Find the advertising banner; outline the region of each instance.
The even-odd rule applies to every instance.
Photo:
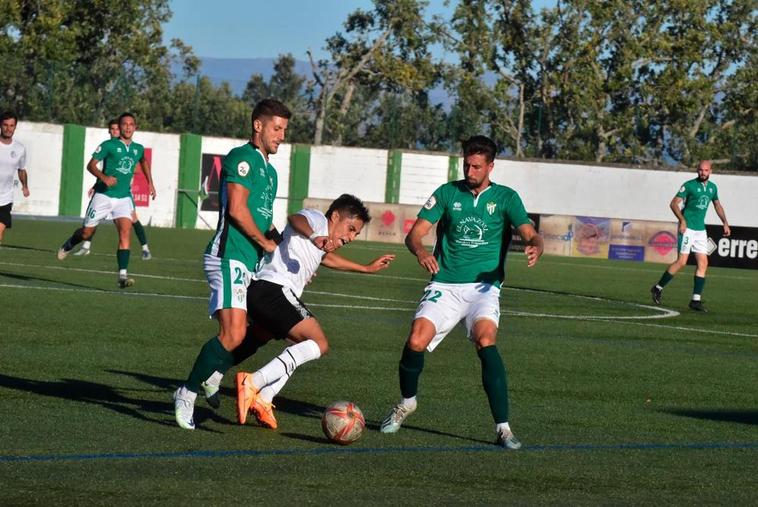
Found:
[[[567,256],[571,256],[571,247],[574,235],[574,217],[561,215],[541,215],[538,229],[544,240],[544,253],[550,255]]]
[[[758,228],[748,227],[731,227],[731,234],[728,238],[723,236],[723,227],[719,225],[706,225],[706,230],[708,237],[709,266],[755,269],[758,269]],[[694,256],[690,255],[687,263],[694,263]]]
[[[644,236],[645,232],[645,223],[640,221],[612,219],[610,225],[610,243],[608,253],[608,258],[614,260],[643,261],[645,256]]]
[[[579,257],[608,258],[610,227],[610,219],[606,218],[592,217],[578,217],[575,217],[573,228],[575,230],[572,245],[572,255]]]
[[[133,199],[134,199],[135,207],[149,207],[150,199],[149,185],[146,177],[141,170],[136,170],[132,180],[131,188]],[[144,157],[152,169],[152,148],[144,147]]]

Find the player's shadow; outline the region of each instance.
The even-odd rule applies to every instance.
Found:
[[[731,422],[752,425],[758,425],[758,410],[741,410],[719,409],[701,409],[697,410],[693,409],[677,409],[672,408],[661,410],[661,412],[674,415],[699,419],[709,420],[723,422]]]
[[[165,401],[149,400],[134,396],[129,393],[145,391],[134,389],[119,389],[109,385],[75,379],[64,379],[45,381],[28,379],[0,374],[0,387],[20,391],[24,391],[38,395],[98,405],[117,413],[152,423],[171,426],[175,424],[173,420],[173,405],[167,393]],[[218,416],[212,411],[204,407],[196,411],[195,420],[213,419],[222,423],[229,421]]]
[[[52,253],[56,253],[58,249],[52,250],[44,248],[39,248],[27,246],[5,244],[1,246],[3,249],[24,250],[35,251],[39,252]]]
[[[47,278],[33,276],[23,275],[15,273],[11,273],[3,271],[0,271],[0,277],[5,277],[22,281],[38,281],[77,288],[92,289],[98,290],[98,289],[88,285],[79,284],[73,283]]]

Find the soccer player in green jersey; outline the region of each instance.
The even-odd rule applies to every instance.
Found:
[[[131,287],[135,281],[127,276],[130,249],[130,234],[134,204],[131,192],[131,182],[137,165],[140,164],[148,182],[151,196],[154,200],[156,194],[152,179],[150,166],[144,155],[144,147],[133,141],[132,137],[137,127],[133,113],[126,112],[119,116],[119,137],[101,143],[93,154],[87,166],[87,170],[96,177],[95,192],[88,206],[82,227],[76,230],[70,238],[58,249],[57,258],[62,261],[76,245],[91,238],[100,222],[111,215],[119,235],[117,254],[119,288]],[[102,162],[102,170],[97,166]]]
[[[444,184],[437,189],[418,213],[418,217],[405,241],[406,245],[432,277],[421,298],[399,363],[399,376],[402,399],[390,412],[381,425],[381,433],[396,433],[406,418],[416,410],[418,383],[424,364],[424,350],[432,352],[459,321],[463,321],[469,338],[474,343],[481,362],[483,385],[495,423],[496,444],[509,449],[519,449],[521,444],[512,433],[509,423],[509,407],[505,366],[495,344],[500,314],[499,295],[505,272],[505,259],[513,225],[526,243],[525,251],[528,267],[534,266],[543,252],[543,241],[531,223],[519,195],[513,189],[490,181],[496,150],[495,142],[484,136],[474,136],[463,143],[464,179]],[[422,238],[430,232],[436,223],[438,235],[433,254],[422,245]]]
[[[275,251],[276,243],[265,234],[272,226],[273,206],[278,184],[276,169],[269,163],[269,156],[277,153],[279,146],[284,140],[291,112],[283,103],[273,99],[265,99],[257,104],[252,113],[252,136],[250,142],[231,150],[224,159],[219,190],[219,218],[216,232],[205,250],[204,259],[204,271],[210,287],[209,315],[219,321],[219,333],[203,346],[185,383],[174,392],[175,417],[179,426],[185,429],[194,429],[194,405],[198,391],[202,388],[211,406],[218,406],[218,391],[221,378],[234,363],[232,351],[242,343],[247,331],[247,290],[253,273],[264,255]]]
[[[150,260],[152,257],[148,244],[145,230],[138,217],[135,209],[132,213],[132,226],[139,241],[142,246],[142,260]],[[88,256],[91,252],[91,242],[96,230],[94,230],[89,240],[83,241],[79,250],[72,255],[76,256]],[[108,125],[109,134],[111,139],[115,139],[120,136],[119,123],[119,119],[111,119]],[[87,194],[91,198],[94,194],[95,190],[94,185]]]
[[[702,302],[701,297],[705,283],[705,277],[708,264],[707,234],[705,228],[705,218],[708,207],[712,201],[715,210],[723,225],[723,234],[728,237],[731,233],[723,207],[720,202],[716,185],[709,180],[712,170],[712,163],[708,159],[699,163],[697,170],[698,177],[684,183],[670,203],[670,208],[678,220],[678,255],[676,261],[669,265],[657,284],[651,288],[652,299],[657,304],[661,303],[663,289],[672,279],[675,274],[686,265],[690,252],[694,252],[697,265],[694,277],[693,293],[689,306],[692,310],[703,312],[707,311]]]

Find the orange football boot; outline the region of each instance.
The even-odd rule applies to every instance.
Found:
[[[264,401],[261,397],[256,394],[249,410],[254,414],[258,423],[267,428],[276,429],[278,425],[275,417],[273,411],[275,407],[272,403]]]
[[[238,422],[243,425],[245,424],[248,412],[257,396],[256,390],[252,381],[252,374],[239,371],[236,375],[237,401]]]

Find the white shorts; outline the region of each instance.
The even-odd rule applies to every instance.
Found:
[[[708,240],[706,231],[702,230],[698,231],[687,228],[683,234],[680,234],[678,238],[679,242],[679,252],[684,254],[695,253],[701,253],[706,254],[708,253],[707,242]]]
[[[224,259],[206,254],[204,254],[204,272],[210,288],[210,294],[208,311],[209,316],[213,318],[218,310],[229,308],[238,308],[247,311],[247,289],[251,281],[251,273],[243,262],[230,259]]]
[[[433,351],[458,322],[463,321],[470,341],[472,338],[472,330],[475,323],[481,319],[490,319],[498,326],[500,315],[500,307],[499,303],[500,289],[488,283],[473,283],[455,284],[430,282],[426,287],[416,312],[414,319],[425,318],[433,323],[437,333],[427,347],[428,352]]]
[[[84,227],[95,227],[102,221],[108,218],[109,214],[113,219],[124,218],[132,219],[132,214],[134,211],[134,203],[132,197],[113,198],[101,193],[95,193],[90,201],[86,211],[83,223]]]

